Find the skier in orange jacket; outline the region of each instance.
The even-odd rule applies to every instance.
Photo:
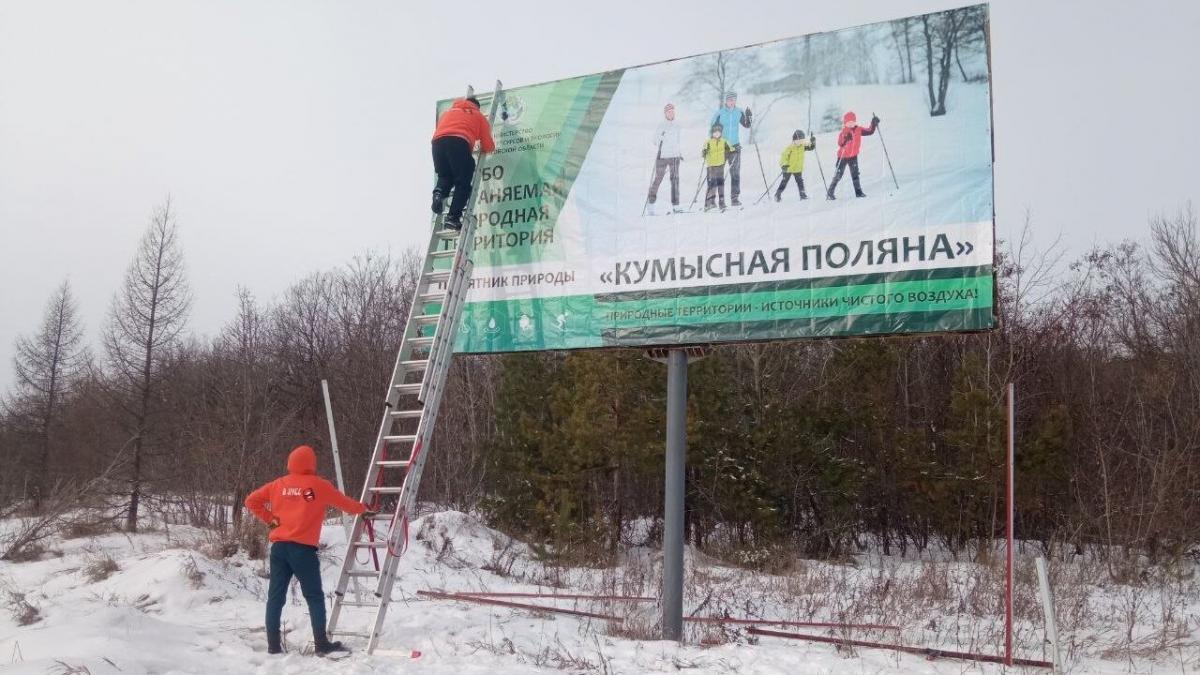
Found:
[[[439,120],[432,141],[432,152],[437,181],[433,194],[432,209],[435,214],[441,214],[445,200],[453,187],[453,196],[448,214],[443,223],[446,228],[458,230],[462,227],[461,218],[471,192],[471,183],[475,168],[475,162],[472,153],[477,141],[483,154],[494,152],[496,148],[486,116],[481,112],[479,101],[472,96],[455,101]]]
[[[269,540],[273,542],[270,553],[270,579],[266,609],[266,629],[269,654],[281,653],[280,619],[292,575],[298,579],[304,597],[308,604],[316,654],[321,657],[331,652],[348,650],[339,642],[328,640],[325,623],[325,607],[317,553],[322,524],[328,507],[333,506],[347,513],[360,514],[370,511],[367,506],[343,494],[328,481],[316,474],[316,455],[311,447],[303,445],[295,448],[288,457],[288,474],[266,484],[251,493],[245,500],[245,506],[257,517],[270,526]]]

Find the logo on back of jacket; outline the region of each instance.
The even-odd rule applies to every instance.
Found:
[[[305,501],[310,502],[315,501],[316,496],[313,488],[286,487],[282,489],[282,496],[289,497],[302,497]]]

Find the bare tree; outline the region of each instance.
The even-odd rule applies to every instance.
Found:
[[[25,420],[35,435],[37,452],[33,462],[24,464],[27,477],[32,477],[34,509],[40,511],[43,499],[49,493],[51,469],[49,459],[52,433],[61,416],[61,403],[74,384],[86,360],[86,350],[82,344],[82,329],[69,282],[63,281],[47,304],[40,329],[35,336],[17,338],[14,362],[18,393],[12,405],[24,413],[17,416]]]
[[[927,14],[921,17],[925,45],[927,73],[927,84],[931,116],[940,116],[946,113],[945,102],[951,76],[951,71],[961,41],[965,40],[972,31],[982,32],[984,21],[977,19],[979,12],[974,8],[961,8],[933,15]]]
[[[177,227],[169,198],[154,214],[112,305],[109,322],[103,337],[110,370],[113,396],[133,441],[128,477],[129,497],[126,525],[129,531],[136,531],[145,477],[144,461],[150,432],[153,427],[153,401],[164,361],[170,348],[175,345],[184,326],[190,306],[190,295],[185,276],[183,256],[179,247]]]

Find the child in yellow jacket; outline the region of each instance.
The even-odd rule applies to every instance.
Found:
[[[726,208],[724,188],[724,171],[727,155],[733,153],[734,149],[723,137],[723,126],[719,123],[715,123],[711,130],[711,137],[706,141],[702,153],[707,169],[707,189],[705,201],[705,212],[717,206],[717,198],[719,194],[719,206],[722,211]]]
[[[775,200],[779,202],[791,176],[794,178],[798,188],[801,200],[807,199],[802,175],[806,151],[815,149],[815,137],[810,138],[807,145],[804,141],[805,137],[803,130],[796,130],[792,136],[793,142],[786,147],[781,156],[780,162],[782,174],[782,179],[775,194]]]

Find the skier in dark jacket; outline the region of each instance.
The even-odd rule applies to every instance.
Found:
[[[831,200],[835,199],[835,189],[848,165],[857,198],[867,197],[861,188],[859,174],[858,157],[861,144],[861,137],[874,134],[881,120],[876,116],[872,116],[870,128],[864,129],[858,125],[856,116],[853,111],[847,111],[843,117],[844,125],[838,136],[838,145],[836,171],[827,191],[827,198]]]
[[[475,161],[472,155],[477,142],[484,154],[494,152],[496,147],[487,118],[481,113],[479,101],[473,97],[457,100],[439,119],[432,142],[432,152],[437,181],[433,194],[432,209],[434,214],[441,214],[445,198],[453,192],[450,209],[442,224],[448,229],[460,230],[462,226],[462,215],[471,192],[471,184],[475,168]]]
[[[737,93],[732,91],[726,93],[724,105],[714,115],[709,124],[720,124],[724,131],[725,138],[731,147],[733,152],[727,153],[726,162],[728,162],[731,187],[731,206],[740,206],[740,168],[741,146],[739,136],[739,127],[750,129],[752,118],[750,109],[737,108]]]

